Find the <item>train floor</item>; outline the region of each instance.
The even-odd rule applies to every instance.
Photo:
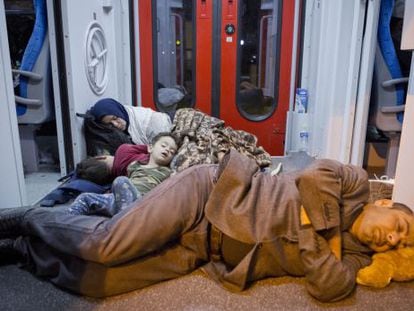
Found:
[[[306,293],[304,278],[281,277],[269,279],[258,282],[242,293],[231,293],[221,287],[198,270],[189,275],[128,293],[104,299],[93,299],[75,295],[57,288],[48,282],[37,278],[16,266],[0,266],[0,310],[6,311],[17,310],[119,310],[147,310],[220,311],[247,310],[251,311],[272,310],[350,310],[402,311],[411,310],[414,304],[414,282],[402,283],[393,283],[384,289],[374,289],[358,286],[354,294],[344,300],[334,303],[320,303]]]

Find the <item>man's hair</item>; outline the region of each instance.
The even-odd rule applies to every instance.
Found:
[[[110,184],[114,178],[111,172],[106,164],[103,160],[98,157],[91,157],[93,158],[88,158],[84,160],[77,164],[76,169],[76,177],[87,180],[93,182],[97,184],[102,185]]]
[[[151,142],[152,145],[154,145],[157,141],[163,137],[171,137],[175,142],[177,146],[178,149],[180,146],[181,141],[180,140],[177,136],[169,132],[161,132],[154,136]]]
[[[413,213],[413,209],[412,211],[407,205],[400,203],[394,202],[392,206],[393,210],[394,209],[400,210],[410,215],[414,214]]]

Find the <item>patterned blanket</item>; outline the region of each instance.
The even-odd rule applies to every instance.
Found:
[[[226,127],[224,121],[206,114],[200,111],[190,108],[184,108],[178,110],[175,115],[172,132],[174,134],[182,140],[182,144],[170,167],[175,173],[197,164],[205,164],[218,163],[219,160],[231,147],[255,160],[260,167],[268,167],[271,163],[271,157],[261,146],[257,147],[257,137],[247,132],[240,130],[235,130],[230,127]]]

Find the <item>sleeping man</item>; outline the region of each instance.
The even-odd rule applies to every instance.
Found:
[[[101,297],[122,293],[187,274],[199,267],[227,289],[240,292],[255,280],[288,275],[306,277],[308,293],[322,301],[335,301],[347,296],[354,290],[357,271],[371,262],[370,257],[375,249],[382,251],[394,247],[414,245],[414,216],[408,208],[401,205],[385,206],[368,203],[369,187],[366,172],[358,167],[329,160],[317,160],[304,171],[272,176],[260,171],[255,161],[231,150],[218,165],[201,165],[191,167],[169,178],[147,194],[143,199],[111,218],[92,216],[76,216],[51,208],[17,208],[0,210],[0,256],[19,254],[19,260],[36,274],[45,277],[57,285],[88,296]]]

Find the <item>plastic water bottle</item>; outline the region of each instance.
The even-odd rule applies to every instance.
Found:
[[[297,88],[296,90],[295,105],[295,110],[297,113],[304,114],[307,112],[308,98],[308,93],[306,89],[301,88]],[[302,118],[300,119],[301,125],[300,123],[299,140],[299,150],[302,151],[308,151],[309,134],[307,126],[305,122],[307,122]]]
[[[299,150],[302,151],[306,151],[308,150],[309,134],[309,133],[305,127],[304,127],[300,130],[299,134],[300,142]]]
[[[308,98],[308,93],[306,89],[302,88],[298,88],[296,89],[295,106],[295,111],[298,113],[305,113],[307,112]]]

